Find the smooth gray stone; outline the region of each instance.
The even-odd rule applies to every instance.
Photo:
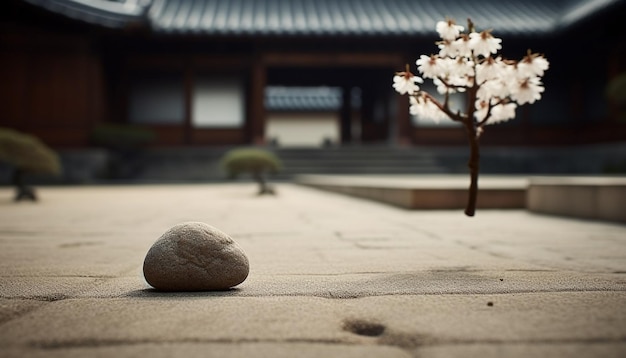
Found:
[[[188,222],[174,226],[162,235],[149,250],[144,261],[143,271],[146,281],[156,289],[166,291],[189,291],[226,290],[241,283],[247,278],[249,271],[249,262],[244,252],[232,238],[223,232],[209,225],[198,222]]]

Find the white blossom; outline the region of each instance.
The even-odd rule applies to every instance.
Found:
[[[532,77],[527,79],[517,82],[512,89],[511,94],[511,98],[519,104],[521,105],[527,103],[533,103],[541,98],[541,93],[545,90],[541,83],[540,78],[536,77]]]
[[[503,66],[507,66],[501,61],[503,60],[499,57],[495,58],[489,56],[481,63],[476,66],[476,82],[480,85],[488,80],[492,80],[497,78],[503,74],[504,70]]]
[[[517,69],[519,74],[524,77],[543,76],[545,70],[549,69],[549,63],[543,56],[536,54],[527,54],[518,64]]]
[[[451,94],[459,92],[465,92],[467,88],[472,86],[466,77],[450,76],[439,78],[433,79],[433,83],[436,87],[439,94]]]
[[[472,87],[473,81],[471,77],[465,76],[456,76],[452,75],[448,77],[448,84],[452,86],[453,86],[454,90],[458,92],[465,92],[466,87],[467,88]]]
[[[436,78],[445,75],[445,65],[441,58],[437,56],[433,55],[430,56],[422,55],[420,57],[416,62],[418,69],[422,74],[426,78]]]
[[[436,31],[438,32],[442,39],[447,40],[453,40],[457,38],[462,31],[465,31],[463,26],[456,25],[454,20],[448,20],[446,21],[441,21],[437,22],[436,27]]]
[[[498,103],[493,99],[489,100],[477,100],[475,104],[476,109],[474,113],[474,117],[478,122],[482,122],[489,114],[486,124],[494,124],[506,121],[515,117],[515,111],[517,107],[517,104],[513,102],[505,103]]]
[[[474,32],[469,34],[469,46],[476,56],[481,56],[486,57],[493,53],[496,54],[498,50],[502,48],[501,43],[501,39],[493,37],[489,31],[483,31],[479,33]]]
[[[483,121],[486,117],[489,111],[489,107],[490,105],[489,101],[485,100],[477,100],[475,103],[475,109],[474,116],[477,121]]]
[[[428,97],[422,96],[416,97],[410,97],[410,113],[421,118],[430,119],[437,123],[441,120],[447,118],[447,115],[436,106]]]
[[[411,95],[419,91],[419,87],[416,83],[423,83],[423,80],[419,77],[414,75],[409,72],[401,72],[394,76],[393,81],[393,88],[401,94],[407,94]]]
[[[499,79],[495,79],[484,82],[480,87],[477,92],[477,98],[482,100],[486,100],[491,98],[498,97],[503,98],[508,97],[509,93],[508,84],[503,81]]]
[[[454,93],[454,89],[452,88],[448,88],[448,87],[443,81],[438,78],[434,78],[436,79],[433,79],[433,83],[436,87],[438,93],[444,95],[442,94],[450,93]]]
[[[450,74],[454,76],[465,77],[474,77],[475,75],[474,62],[464,57],[457,57],[454,61],[449,63],[449,68]]]
[[[458,57],[454,58],[445,58],[438,61],[439,76],[433,79],[433,83],[437,86],[437,89],[440,94],[459,92],[465,91],[465,88],[469,88],[473,83],[474,72],[473,61],[467,59],[463,57]]]
[[[464,57],[470,59],[472,54],[469,45],[469,38],[466,34],[462,34],[459,38],[452,40],[444,40],[437,43],[439,50],[439,56],[442,58],[450,57],[451,58],[455,58],[459,56]]]
[[[446,40],[444,40],[438,43],[437,44],[439,49],[440,49],[439,53],[439,57],[443,58],[450,57],[455,57],[458,55],[459,51],[457,48],[456,41]]]
[[[516,113],[517,104],[513,102],[503,104],[499,104],[493,107],[491,111],[491,116],[488,120],[486,124],[493,124],[502,122],[507,121],[514,118]]]
[[[413,75],[408,70],[395,74],[393,87],[399,92],[410,94],[410,113],[421,118],[428,118],[438,122],[450,114],[451,119],[462,121],[467,125],[478,123],[476,130],[478,134],[482,133],[483,125],[503,122],[514,118],[518,105],[533,103],[541,98],[544,89],[541,78],[550,65],[543,55],[528,53],[520,62],[504,59],[498,55],[502,40],[493,36],[490,30],[479,32],[468,31],[464,33],[464,28],[455,24],[452,20],[437,22],[436,29],[442,39],[437,44],[440,52],[436,55],[422,55],[416,62],[421,77],[432,79],[438,93],[445,96],[445,102],[441,102],[420,89],[417,83],[423,83],[422,78]],[[469,108],[469,113],[453,112],[448,108],[450,95],[459,92],[468,92],[468,101],[472,94],[476,94],[474,105]]]
[[[457,54],[457,55],[469,58],[473,57],[472,56],[472,49],[470,46],[470,37],[466,34],[462,34],[459,38],[454,41],[452,45]]]

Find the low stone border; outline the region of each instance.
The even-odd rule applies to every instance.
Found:
[[[431,176],[427,175],[411,176],[342,176],[304,175],[296,177],[295,181],[300,184],[321,189],[373,200],[408,209],[463,209],[467,202],[469,177],[462,175]],[[480,179],[480,190],[477,203],[477,208],[502,209],[520,209],[525,208],[525,194],[528,183],[526,178],[498,176],[487,176]]]
[[[531,178],[527,192],[527,201],[526,206],[529,211],[541,213],[567,216],[590,219],[626,222],[626,177],[538,177]]]
[[[487,209],[526,209],[532,212],[598,220],[626,222],[626,177],[573,177],[569,176],[541,177],[497,176],[482,175],[479,180],[478,208]],[[295,181],[299,184],[381,202],[408,209],[463,209],[466,205],[469,177],[457,175],[361,176],[304,175],[296,177]]]

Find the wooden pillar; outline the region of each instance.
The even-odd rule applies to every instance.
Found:
[[[265,131],[266,113],[264,100],[265,96],[265,90],[267,79],[267,69],[263,61],[257,58],[253,61],[251,79],[251,86],[249,102],[250,108],[248,113],[249,133],[249,141],[256,145],[261,145],[265,144]]]
[[[193,102],[193,89],[194,85],[193,74],[194,72],[188,62],[184,68],[183,75],[184,97],[184,112],[183,135],[183,144],[188,145],[193,144],[193,126],[192,122]]]
[[[531,121],[531,116],[529,104],[521,106],[519,110],[521,113],[522,139],[524,145],[532,145],[535,140],[535,131],[533,123]]]
[[[626,42],[622,41],[623,43],[616,46],[614,50],[610,52],[609,57],[607,61],[607,80],[610,81],[619,75],[622,71],[626,69],[622,67],[623,60],[626,60],[626,57],[622,53],[626,52]],[[618,103],[613,99],[609,97],[608,101],[608,114],[610,122],[618,122],[620,115],[620,107]],[[621,48],[622,51],[617,51]]]
[[[376,129],[374,121],[374,104],[375,98],[372,93],[372,87],[364,84],[361,88],[362,89],[361,96],[361,141],[365,143],[377,140]]]
[[[347,144],[351,143],[352,139],[352,117],[351,88],[349,87],[342,87],[342,105],[340,113],[340,126],[341,144]]]
[[[401,146],[409,146],[414,143],[412,143],[412,138],[413,138],[411,118],[409,111],[409,96],[396,94],[396,104],[397,108],[395,109],[396,131],[396,145]]]

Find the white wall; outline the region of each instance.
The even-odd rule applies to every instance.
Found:
[[[334,143],[338,143],[340,139],[339,118],[335,113],[305,114],[307,113],[269,113],[267,118],[266,129],[266,137],[267,141],[277,140],[279,146],[317,147],[322,146],[325,139],[329,139]]]
[[[240,81],[236,78],[224,78],[202,77],[199,76],[194,83],[194,88],[192,110],[192,123],[195,128],[238,128],[244,125],[244,98],[243,87]]]

